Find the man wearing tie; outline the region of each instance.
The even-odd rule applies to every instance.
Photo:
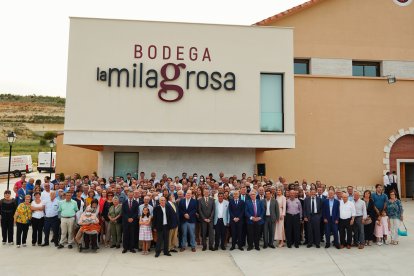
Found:
[[[139,206],[137,201],[133,200],[133,192],[130,190],[128,193],[128,199],[123,202],[122,207],[122,213],[123,243],[123,249],[122,253],[126,253],[129,250],[132,254],[137,252],[133,249],[136,241],[138,240],[135,238],[137,231],[136,229],[138,224],[138,210]]]
[[[224,200],[224,193],[219,191],[218,196],[218,200],[215,201],[214,221],[215,237],[215,250],[218,250],[219,246],[222,250],[226,250],[225,243],[226,231],[226,227],[229,223],[229,212],[228,208],[229,204],[227,200]]]
[[[325,248],[330,248],[330,239],[331,233],[333,233],[334,239],[334,245],[337,249],[341,249],[340,248],[338,236],[339,211],[340,203],[335,197],[335,193],[333,190],[329,190],[328,194],[328,198],[324,200],[323,207],[323,219],[325,226],[325,235],[326,243]]]
[[[244,246],[246,245],[247,229],[247,222],[248,221],[244,220],[241,222],[243,223],[242,228],[242,232],[241,236],[242,246]],[[245,186],[240,189],[240,198],[244,203],[250,199],[247,194],[247,189]]]
[[[245,221],[244,216],[245,206],[245,202],[239,199],[239,192],[237,189],[233,194],[233,198],[234,199],[230,200],[229,206],[230,224],[232,240],[232,245],[230,250],[234,250],[237,243],[239,249],[242,251],[244,250],[243,247],[242,235],[243,225]]]
[[[182,223],[182,247],[180,250],[182,253],[187,245],[187,232],[189,232],[190,238],[190,243],[192,250],[192,252],[196,252],[195,235],[196,211],[197,213],[197,201],[192,198],[192,191],[188,189],[184,199],[180,200],[179,204],[179,208],[180,220]]]
[[[156,252],[155,257],[159,257],[161,251],[161,247],[163,248],[163,252],[165,256],[172,256],[169,252],[169,232],[173,218],[174,214],[171,206],[166,204],[166,197],[161,197],[159,201],[159,205],[154,208],[153,215],[153,227],[154,231],[158,233],[157,237],[158,237],[156,244]]]
[[[262,200],[262,202],[264,209],[265,216],[264,221],[264,244],[263,248],[265,249],[269,246],[271,248],[275,248],[274,244],[275,228],[276,221],[280,220],[279,219],[279,208],[277,200],[275,200],[272,196],[270,189],[268,189],[265,193],[265,199]]]
[[[215,208],[214,199],[209,197],[209,191],[207,188],[203,190],[203,195],[198,201],[198,210],[201,221],[202,233],[202,242],[203,246],[202,251],[205,251],[207,248],[207,244],[206,240],[207,236],[207,230],[209,235],[209,250],[215,251],[213,247],[214,235],[213,224],[214,212]]]
[[[250,200],[246,202],[245,214],[247,221],[248,245],[248,251],[253,250],[253,243],[256,250],[260,250],[259,244],[261,224],[262,226],[264,223],[264,210],[263,206],[260,201],[256,200],[256,190],[251,190],[250,195]]]
[[[305,198],[304,205],[304,221],[308,222],[307,227],[308,225],[308,243],[307,247],[310,248],[315,244],[316,248],[320,248],[320,238],[321,240],[320,228],[321,214],[322,202],[320,198],[316,196],[316,192],[314,188],[311,188],[310,192],[310,196]]]

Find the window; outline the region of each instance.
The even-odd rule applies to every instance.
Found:
[[[262,73],[260,80],[260,99],[261,103],[260,108],[260,126],[262,132],[283,132],[283,123],[284,119],[283,112],[283,75],[275,73]]]
[[[380,63],[378,62],[358,61],[352,61],[353,76],[358,76],[375,77],[379,77],[380,75]]]
[[[294,59],[294,74],[309,74],[309,59]]]
[[[134,177],[138,180],[138,169],[139,157],[139,153],[135,152],[115,152],[114,155],[114,176],[123,176],[125,180],[126,178],[127,173],[131,173],[132,177]]]

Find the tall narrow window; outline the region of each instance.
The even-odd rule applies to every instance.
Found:
[[[283,122],[284,117],[283,114],[283,75],[275,73],[262,73],[260,81],[260,97],[261,101],[260,110],[261,114],[260,121],[261,132],[283,132],[284,127]]]

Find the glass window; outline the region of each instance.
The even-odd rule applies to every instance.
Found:
[[[309,74],[309,60],[307,59],[295,59],[294,62],[294,74]]]
[[[261,114],[260,121],[261,132],[283,132],[283,118],[284,120],[283,111],[283,75],[274,73],[262,73],[260,81],[260,97],[261,103],[260,110]]]
[[[138,178],[138,171],[139,153],[135,152],[136,153],[124,152],[115,152],[114,157],[114,176],[120,176],[124,177],[125,180],[126,178],[127,173],[131,173],[131,176],[136,178],[137,180]]]
[[[375,77],[379,77],[380,75],[380,63],[378,62],[371,62],[357,61],[353,61],[353,76],[360,76]]]

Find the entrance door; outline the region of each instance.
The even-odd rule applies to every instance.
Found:
[[[115,152],[114,155],[114,176],[120,176],[124,177],[125,180],[126,178],[127,173],[131,173],[132,174],[130,175],[136,179],[138,179],[138,169],[139,157],[139,153]]]
[[[413,197],[414,195],[414,163],[405,163],[405,171],[406,195],[408,197]]]

